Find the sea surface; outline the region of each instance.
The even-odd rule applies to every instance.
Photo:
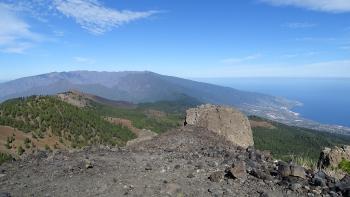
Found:
[[[278,96],[301,102],[304,105],[300,107],[295,107],[292,111],[299,113],[302,117],[326,124],[332,124],[350,127],[350,78],[213,78],[209,79],[196,79],[196,80],[230,87],[242,90],[257,92]]]

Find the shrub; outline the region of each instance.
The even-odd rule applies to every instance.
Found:
[[[31,140],[29,138],[25,138],[24,143],[27,144],[31,143]]]
[[[17,151],[18,155],[22,155],[25,151],[26,150],[22,148],[24,147],[20,146],[17,148]]]
[[[13,147],[8,143],[9,142],[5,143],[5,147],[8,149],[11,149]]]
[[[38,133],[38,137],[42,139],[44,138],[44,136],[42,132],[40,130]]]
[[[8,154],[2,153],[0,153],[0,165],[5,162],[11,160],[12,160],[12,156]]]
[[[342,161],[340,162],[338,167],[345,172],[349,174],[350,174],[350,161],[348,160],[342,159]]]
[[[45,150],[50,151],[51,151],[51,149],[49,145],[45,144]]]

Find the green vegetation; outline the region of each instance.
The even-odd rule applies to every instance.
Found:
[[[31,132],[33,139],[38,140],[51,135],[57,136],[61,144],[70,144],[74,148],[80,148],[84,146],[94,144],[121,145],[135,137],[129,129],[120,125],[115,125],[110,123],[104,119],[105,117],[120,118],[130,120],[135,127],[142,129],[149,129],[155,132],[160,133],[179,126],[183,124],[186,109],[202,104],[192,97],[182,96],[180,99],[172,101],[162,101],[151,103],[142,103],[133,108],[123,107],[117,107],[98,103],[91,101],[90,106],[83,108],[79,108],[62,101],[55,97],[45,96],[33,96],[26,98],[22,98],[10,100],[0,104],[0,125],[5,125],[13,127],[26,132]],[[253,128],[254,140],[256,148],[263,150],[270,150],[275,158],[286,160],[292,160],[305,166],[315,166],[317,160],[320,152],[326,146],[331,147],[337,145],[350,144],[350,137],[296,127],[289,126],[264,119],[258,117],[252,116],[251,120],[267,122],[273,127],[257,127]],[[28,138],[24,142],[24,148],[34,147],[34,143]],[[7,139],[6,147],[10,149],[15,138],[12,136]],[[55,144],[52,148],[47,145],[45,147],[47,150],[58,149],[60,144]],[[17,150],[19,155],[23,154],[25,150],[20,145]],[[342,169],[348,169],[349,163],[343,162]]]
[[[25,151],[26,150],[22,148],[24,147],[20,146],[17,148],[17,151],[18,155],[22,155]]]
[[[185,114],[185,109],[201,104],[197,101],[189,97],[183,96],[182,98],[177,100],[171,101],[162,101],[151,103],[144,103],[140,104],[135,108],[127,108],[113,107],[96,103],[92,103],[90,110],[102,116],[109,117],[121,118],[130,120],[135,127],[141,129],[149,129],[153,131],[158,133],[162,133],[172,128],[182,125]]]
[[[59,137],[61,137],[71,142],[72,146],[78,148],[92,144],[97,144],[120,145],[135,137],[134,134],[127,128],[122,126],[114,125],[106,121],[100,116],[92,111],[87,109],[83,109],[73,106],[54,97],[48,96],[30,96],[32,97],[25,98],[13,99],[0,104],[0,125],[10,126],[26,132],[32,132],[32,135],[39,138],[43,138],[51,133]]]
[[[339,164],[338,168],[339,166],[339,170],[340,169],[349,174],[350,174],[350,161],[348,160],[343,159]]]
[[[51,149],[49,145],[45,144],[45,150],[50,151],[51,151]]]
[[[7,149],[11,149],[12,147],[12,142],[16,141],[15,140],[14,136],[9,136],[11,137],[7,137],[7,142],[6,140],[5,146]]]
[[[27,137],[24,141],[25,148],[27,149],[31,148],[30,147],[31,140],[28,138]]]
[[[150,103],[142,103],[138,105],[140,110],[141,109],[152,109],[161,111],[170,114],[175,114],[179,115],[184,116],[187,109],[198,106],[198,105],[202,104],[201,102],[194,98],[184,95],[177,99],[172,101],[161,101]]]
[[[8,154],[2,153],[0,153],[0,165],[7,161],[8,161],[12,160],[12,156]]]
[[[348,136],[339,135],[307,129],[296,127],[289,126],[253,116],[249,118],[252,120],[269,122],[276,128],[269,128],[261,127],[253,128],[253,132],[255,145],[258,149],[265,150],[270,150],[274,157],[285,160],[299,160],[299,162],[310,163],[310,165],[314,165],[318,158],[321,151],[324,147],[331,147],[337,145],[341,145],[350,144],[350,137]]]

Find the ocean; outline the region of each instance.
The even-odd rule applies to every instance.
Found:
[[[350,127],[350,78],[212,78],[210,79],[197,79],[195,80],[216,84],[230,87],[242,90],[257,92],[282,97],[303,103],[303,106],[299,107],[295,107],[292,111],[299,113],[302,117],[326,124],[332,124]]]

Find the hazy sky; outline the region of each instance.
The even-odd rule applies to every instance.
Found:
[[[350,0],[344,0],[104,0],[0,0],[0,80],[56,71],[85,70],[102,70],[109,71],[132,70],[148,70],[164,74],[186,77],[286,76],[319,77],[350,77]]]

